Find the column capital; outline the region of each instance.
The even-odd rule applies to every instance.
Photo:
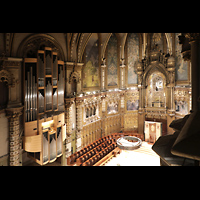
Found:
[[[102,64],[101,66],[102,68],[106,68],[106,65]]]
[[[23,106],[20,107],[12,108],[7,108],[6,111],[6,117],[9,118],[13,118],[18,117],[23,114],[22,110],[23,112]]]
[[[65,98],[65,104],[68,108],[69,107],[74,103],[75,98]]]

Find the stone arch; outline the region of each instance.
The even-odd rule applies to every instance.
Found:
[[[166,83],[167,85],[170,81],[170,78],[167,70],[163,64],[159,63],[154,63],[156,64],[151,64],[145,69],[142,82],[142,85],[147,86],[148,83],[147,82],[149,78],[149,76],[153,73],[157,71],[162,73],[166,78]]]
[[[120,35],[117,33],[109,33],[109,34],[105,42],[103,47],[102,48],[102,56],[101,54],[102,58],[105,58],[106,49],[108,45],[108,43],[110,39],[110,36],[111,38],[112,34],[115,34],[117,38],[117,43],[121,45],[120,39]]]
[[[53,50],[54,51],[58,53],[58,59],[63,60],[64,60],[64,53],[62,48],[55,38],[47,34],[34,34],[30,36],[29,36],[23,40],[21,44],[19,46],[17,52],[17,56],[20,57],[27,57],[27,55],[32,53],[32,57],[37,55],[37,50],[42,49],[44,46],[51,47]]]
[[[78,83],[80,83],[81,80],[80,75],[77,71],[75,71],[71,73],[69,77],[69,83],[72,83],[73,79],[74,80]]]

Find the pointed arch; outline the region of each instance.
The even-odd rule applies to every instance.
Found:
[[[109,39],[106,50],[106,61],[107,71],[106,69],[107,75],[107,84],[106,82],[107,87],[112,87],[110,88],[118,87],[119,83],[119,42],[118,38],[116,34],[112,34]]]
[[[148,81],[150,75],[155,72],[157,71],[162,73],[166,78],[166,85],[170,82],[169,75],[168,71],[167,70],[163,64],[158,62],[151,64],[145,69],[142,82],[142,85],[146,86],[148,85],[147,81]]]
[[[115,35],[117,38],[118,43],[120,43],[120,41],[121,37],[120,37],[119,33],[109,33],[106,40],[105,40],[104,44],[102,48],[102,58],[105,58],[105,55],[108,43],[112,35],[112,34],[116,34]]]
[[[86,89],[87,88],[96,88],[100,86],[100,74],[99,55],[99,34],[97,33],[92,33],[87,37],[87,41],[85,42],[84,53],[82,53],[83,55],[82,62],[84,62],[84,65],[82,69],[82,87]]]

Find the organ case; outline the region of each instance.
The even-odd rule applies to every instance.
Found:
[[[63,142],[66,137],[66,131],[63,129],[66,128],[64,121],[64,62],[57,59],[57,52],[54,52],[50,47],[45,47],[44,50],[38,50],[37,58],[25,58],[24,61],[23,80],[24,78],[24,103],[25,107],[24,112],[24,123],[25,129],[23,142],[24,148],[28,153],[28,155],[38,163],[42,165],[51,162],[55,161],[57,157],[61,156],[63,151]],[[37,135],[41,135],[36,140],[31,139],[36,137]],[[28,125],[35,121],[34,126],[35,127]],[[31,145],[35,145],[33,149]],[[41,151],[34,152],[39,149]],[[41,140],[41,142],[37,141]]]

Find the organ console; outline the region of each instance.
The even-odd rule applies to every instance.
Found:
[[[23,140],[23,144],[24,150],[28,151],[28,156],[40,164],[43,165],[49,162],[54,162],[58,157],[62,155],[63,151],[63,142],[66,137],[66,130],[64,114],[64,62],[57,59],[57,52],[54,52],[50,47],[45,47],[44,50],[38,50],[37,58],[24,58],[24,65],[23,75],[24,83],[24,103],[25,107],[24,112],[24,122],[25,130]]]

